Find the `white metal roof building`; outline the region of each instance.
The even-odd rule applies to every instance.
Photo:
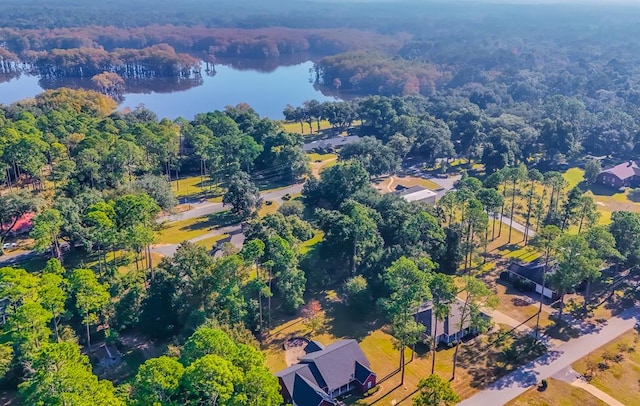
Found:
[[[414,186],[397,192],[397,194],[406,200],[410,202],[425,202],[429,204],[435,204],[437,195],[437,193],[435,192],[420,186]]]

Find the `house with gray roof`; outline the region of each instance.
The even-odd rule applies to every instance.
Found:
[[[546,297],[553,300],[559,298],[558,292],[551,288],[549,278],[545,277],[545,266],[544,261],[538,259],[528,263],[512,262],[508,269],[510,278],[516,278],[530,284],[537,294],[541,293]],[[554,272],[556,268],[556,264],[553,260],[547,267],[546,271],[548,276]]]
[[[317,345],[305,349],[306,355],[300,358],[299,363],[276,373],[281,386],[281,393],[286,403],[296,406],[329,406],[338,404],[337,398],[350,393],[363,393],[375,386],[377,377],[375,373],[371,370],[369,361],[360,348],[356,340],[349,339],[335,342],[325,347]]]
[[[465,316],[462,324],[463,310],[468,314],[469,309],[464,310],[465,303],[461,300],[456,298],[455,302],[451,304],[449,315],[440,321],[436,316],[433,305],[431,301],[426,302],[416,310],[414,316],[416,321],[425,327],[424,336],[435,340],[436,343],[451,344],[469,335],[477,333],[477,329],[471,326],[471,317]],[[483,317],[489,317],[481,313],[479,314]]]
[[[304,152],[311,152],[315,151],[322,152],[330,152],[340,148],[346,145],[351,144],[360,140],[360,137],[356,135],[351,135],[347,136],[338,136],[330,138],[319,140],[309,142],[304,144],[302,148]]]

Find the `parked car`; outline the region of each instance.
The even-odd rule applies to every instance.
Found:
[[[12,248],[17,247],[17,243],[4,243],[3,245],[3,249]]]

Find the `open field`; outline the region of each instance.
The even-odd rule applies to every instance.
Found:
[[[507,404],[507,406],[572,406],[576,405],[587,406],[598,406],[606,404],[582,389],[572,386],[568,383],[554,379],[547,379],[548,385],[545,391],[541,391],[534,387],[530,389],[522,395]]]
[[[229,235],[227,234],[224,234],[220,235],[211,237],[195,242],[196,245],[206,248],[208,250],[212,250],[215,245],[220,241],[224,239],[229,237]]]
[[[176,244],[203,235],[221,227],[233,224],[235,220],[229,211],[223,211],[204,217],[174,222],[165,226],[159,233],[156,243],[161,244]]]
[[[640,212],[640,198],[639,193],[633,190],[627,189],[623,191],[614,191],[602,185],[595,184],[590,186],[586,194],[592,197],[597,206],[601,216],[599,220],[600,224],[609,224],[611,220],[611,214],[615,211],[623,211]]]
[[[640,337],[636,331],[630,331],[619,338],[605,345],[574,364],[573,368],[580,373],[591,377],[590,383],[626,405],[640,405],[640,353],[638,345]]]
[[[563,177],[567,184],[567,189],[571,189],[577,186],[584,181],[584,170],[575,167],[569,169],[563,173]]]

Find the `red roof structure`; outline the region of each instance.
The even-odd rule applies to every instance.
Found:
[[[35,213],[26,213],[19,219],[11,229],[10,232],[15,235],[20,234],[28,233],[32,229],[33,225],[33,218],[35,217]]]

